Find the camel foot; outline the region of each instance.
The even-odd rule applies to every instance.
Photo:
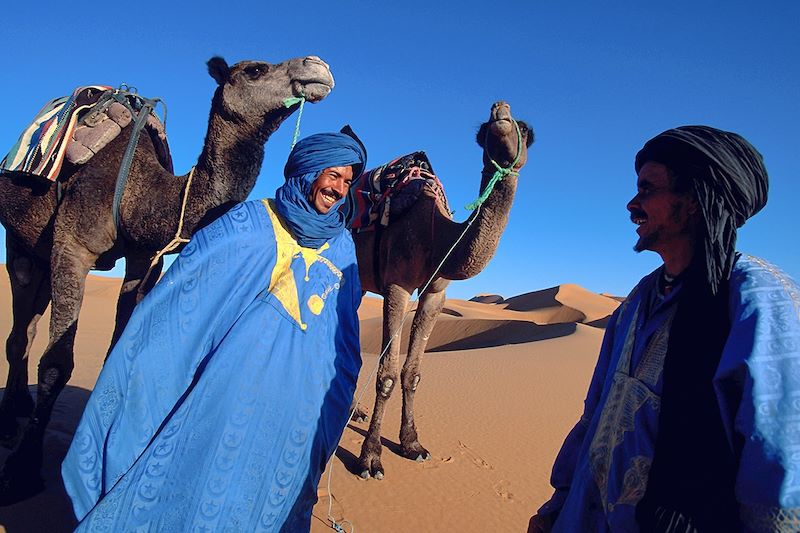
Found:
[[[38,468],[31,468],[25,460],[16,456],[16,453],[12,453],[7,459],[6,462],[0,471],[0,507],[14,504],[32,497],[44,490],[44,483],[38,471]]]
[[[431,459],[431,455],[429,451],[423,447],[417,442],[415,442],[411,445],[406,447],[402,447],[401,451],[401,455],[406,458],[419,462],[427,461]]]
[[[380,461],[380,456],[375,454],[366,454],[361,457],[358,463],[361,468],[360,478],[367,479],[373,477],[378,480],[382,480],[384,477],[384,470]]]
[[[362,424],[368,420],[369,420],[369,416],[367,416],[367,412],[360,405],[356,407],[353,413],[353,421],[358,422]]]
[[[356,422],[360,423],[364,423],[368,421],[368,416],[365,410],[359,405],[353,410],[351,415],[351,419]]]

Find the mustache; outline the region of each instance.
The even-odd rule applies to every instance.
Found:
[[[328,195],[333,196],[337,201],[341,199],[342,195],[337,191],[331,188],[323,188],[321,192]]]
[[[647,214],[642,210],[641,209],[633,208],[634,209],[630,209],[630,215],[629,217],[631,221],[634,221],[634,219],[639,218],[647,218]]]

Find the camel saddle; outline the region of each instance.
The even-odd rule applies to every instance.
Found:
[[[356,233],[375,230],[379,226],[387,227],[393,219],[405,213],[418,199],[423,194],[433,197],[444,214],[448,216],[452,214],[448,205],[443,186],[434,172],[425,152],[419,151],[397,158],[386,164],[361,174],[350,190],[352,209],[351,220],[351,230]]]
[[[132,92],[100,85],[93,85],[76,88],[70,96],[57,98],[48,102],[36,116],[32,123],[23,131],[18,141],[0,163],[0,171],[24,175],[33,179],[55,181],[65,160],[76,165],[84,164],[117,136],[133,121],[133,114],[142,109],[144,99]],[[149,134],[156,149],[157,157],[164,168],[172,172],[172,162],[164,126],[155,112],[149,112],[144,128]]]

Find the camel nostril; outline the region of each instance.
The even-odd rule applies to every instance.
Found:
[[[304,66],[310,63],[314,63],[328,67],[327,63],[324,62],[320,57],[316,56],[308,56],[303,59]]]

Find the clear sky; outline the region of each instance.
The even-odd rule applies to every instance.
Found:
[[[168,107],[168,133],[177,173],[186,173],[201,152],[214,85],[204,63],[215,54],[233,63],[247,58],[278,62],[295,56],[318,55],[331,65],[337,85],[326,101],[305,108],[300,134],[337,130],[348,122],[367,144],[371,168],[412,150],[425,150],[444,185],[458,221],[468,217],[463,206],[477,197],[481,155],[473,136],[495,100],[508,100],[515,116],[529,121],[538,136],[522,175],[510,220],[495,257],[483,273],[471,280],[452,283],[447,295],[463,299],[487,291],[507,297],[564,283],[577,283],[593,291],[623,295],[660,261],[654,254],[631,251],[637,235],[624,207],[635,191],[633,156],[646,140],[665,129],[685,124],[706,124],[741,133],[763,153],[771,179],[769,205],[739,231],[739,249],[776,263],[796,279],[800,279],[798,204],[800,197],[800,2],[793,0],[762,2],[731,0],[580,2],[527,0],[390,2],[343,0],[324,2],[134,2],[76,5],[59,2],[14,2],[4,8],[0,47],[2,61],[0,151],[5,153],[44,102],[86,84],[133,85],[145,96],[164,98]],[[268,141],[265,164],[251,198],[271,196],[279,184],[294,128],[294,116]]]

